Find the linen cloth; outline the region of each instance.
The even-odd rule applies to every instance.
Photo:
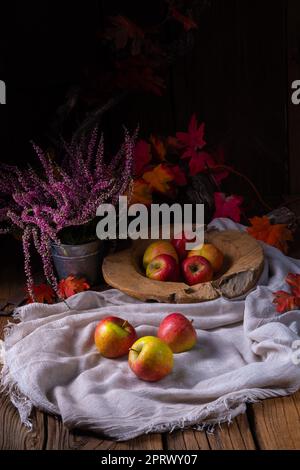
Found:
[[[8,328],[4,342],[2,384],[7,389],[25,424],[29,425],[32,406],[60,416],[68,427],[89,430],[115,440],[127,440],[143,433],[171,431],[178,428],[210,426],[230,420],[246,410],[246,403],[290,394],[300,389],[300,367],[295,360],[295,348],[300,338],[300,311],[293,311],[279,316],[272,303],[274,291],[287,288],[284,279],[289,272],[300,272],[300,261],[286,257],[276,249],[263,244],[265,256],[265,268],[256,288],[243,298],[232,301],[223,298],[199,304],[184,305],[146,304],[135,300],[114,289],[99,293],[90,291],[78,294],[68,299],[69,309],[64,302],[53,305],[31,304],[18,309],[17,315],[21,322]],[[126,358],[115,360],[105,359],[97,351],[92,339],[96,324],[103,318],[112,314],[126,319],[136,327],[138,336],[155,335],[162,318],[175,311],[181,312],[194,322],[198,337],[198,344],[192,351],[174,356],[174,372],[158,383],[147,383],[139,380],[130,370]],[[227,229],[245,230],[242,226],[225,219],[218,219],[210,225],[222,230]]]

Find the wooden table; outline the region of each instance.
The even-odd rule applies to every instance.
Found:
[[[171,434],[155,434],[142,436],[127,442],[117,443],[76,431],[69,431],[62,423],[60,419],[35,410],[33,417],[34,430],[30,433],[20,422],[18,413],[9,400],[8,396],[0,395],[0,449],[20,450],[25,449],[72,449],[89,450],[93,449],[102,450],[163,450],[223,450],[288,449],[300,449],[300,392],[290,397],[267,400],[257,404],[248,406],[246,414],[240,416],[229,426],[225,424],[216,428],[214,435],[207,432],[197,432],[192,430],[175,432]],[[0,302],[11,297],[24,286],[24,279],[21,253],[17,243],[2,239],[0,250],[1,261],[0,284]],[[9,321],[9,317],[0,317],[0,335],[2,338],[4,325]]]

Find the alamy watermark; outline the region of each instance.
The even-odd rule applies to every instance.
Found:
[[[0,80],[0,104],[6,104],[6,85],[4,81],[2,80]]]
[[[97,216],[102,218],[97,225],[96,232],[99,239],[103,240],[108,239],[112,240],[129,238],[133,240],[142,239],[159,239],[169,240],[173,233],[175,239],[180,239],[183,232],[187,241],[186,246],[186,250],[191,250],[204,243],[204,204],[186,204],[182,205],[175,203],[173,205],[163,204],[152,204],[149,209],[145,204],[134,204],[128,207],[128,201],[126,196],[120,196],[117,208],[111,204],[103,204],[98,207],[97,212]]]

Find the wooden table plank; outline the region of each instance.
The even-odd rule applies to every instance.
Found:
[[[264,450],[269,450],[273,449],[282,450],[300,450],[300,391],[293,396],[268,400],[259,403],[251,406],[251,410],[253,414],[253,430],[260,448]]]
[[[165,434],[166,445],[169,450],[210,450],[210,445],[206,433],[204,432],[189,430],[183,432],[181,431],[177,431],[170,434]]]

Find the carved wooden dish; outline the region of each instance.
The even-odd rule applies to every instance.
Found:
[[[148,302],[177,303],[195,303],[212,300],[221,296],[231,299],[244,295],[255,286],[262,272],[264,264],[264,257],[262,248],[256,240],[247,234],[236,231],[211,231],[206,234],[205,238],[207,242],[212,243],[223,252],[225,259],[222,272],[213,281],[196,285],[191,287],[184,283],[164,282],[154,281],[146,278],[142,265],[143,254],[148,245],[156,240],[140,240],[132,242],[131,248],[106,256],[102,268],[105,281],[112,287],[116,288],[134,298]]]

